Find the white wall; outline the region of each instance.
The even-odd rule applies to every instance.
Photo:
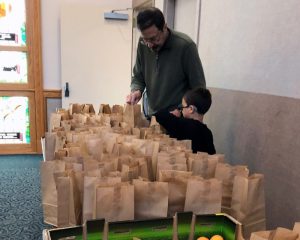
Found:
[[[200,48],[199,48],[208,86],[213,87],[276,95],[296,98],[300,98],[300,83],[299,79],[300,73],[300,27],[299,29],[300,16],[299,12],[300,6],[300,0],[288,0],[284,1],[278,0],[228,0],[224,1],[214,0],[202,0],[200,35]]]
[[[300,145],[299,136],[300,102],[300,30],[299,26],[300,18],[300,0],[281,1],[277,0],[228,0],[224,1],[216,0],[202,0],[199,50],[208,87],[212,90],[213,104],[204,120],[213,133],[217,152],[224,152],[228,161],[233,164],[247,164],[252,172],[259,172],[265,175],[266,208],[267,216],[267,229],[273,229],[279,226],[291,228],[300,216],[299,198],[300,194],[299,185],[299,171]]]
[[[119,104],[125,103],[125,97],[130,92],[131,68],[132,21],[131,14],[131,10],[124,12],[129,14],[130,19],[126,21],[104,19],[104,12],[109,12],[114,9],[121,9],[131,7],[131,1],[123,1],[123,4],[111,4],[106,6],[93,4],[79,3],[67,3],[63,5],[61,13],[61,47],[62,85],[69,81],[70,91],[70,97],[67,98],[63,97],[63,107],[66,108],[71,103],[77,102],[82,103],[92,103],[97,110],[100,103]]]
[[[185,33],[189,36],[196,42],[196,30],[195,25],[196,27],[197,11],[196,13],[197,7],[197,0],[175,0],[175,10],[174,25],[174,29],[181,32]]]
[[[61,6],[64,4],[83,4],[86,6],[91,6],[107,8],[113,9],[114,8],[120,9],[124,8],[131,7],[131,0],[84,0],[41,0],[41,10],[42,32],[42,47],[43,69],[43,75],[44,89],[62,89],[61,72],[61,57],[60,41],[61,39],[60,34]],[[76,18],[80,19],[83,17],[79,14]]]
[[[63,0],[41,0],[41,13],[42,47],[43,75],[43,79],[44,89],[61,89],[61,85],[60,76],[61,72],[60,65],[60,19],[60,5]]]
[[[158,8],[163,12],[164,10],[164,0],[155,0],[155,7]]]

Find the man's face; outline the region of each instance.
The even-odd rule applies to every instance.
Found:
[[[159,30],[155,25],[152,25],[152,26],[142,31],[141,34],[143,40],[146,45],[154,51],[158,52],[163,45],[166,39],[165,36],[164,31],[166,31],[166,25],[163,30]]]

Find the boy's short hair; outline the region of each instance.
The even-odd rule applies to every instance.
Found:
[[[211,94],[209,90],[205,88],[199,87],[198,88],[192,89],[186,92],[183,98],[188,105],[193,105],[197,108],[197,112],[200,114],[204,115],[210,108],[212,101]]]
[[[157,8],[153,7],[149,7],[151,8],[147,8],[139,12],[137,18],[137,26],[140,31],[142,31],[154,25],[160,30],[162,31],[165,24],[165,21],[163,13]]]

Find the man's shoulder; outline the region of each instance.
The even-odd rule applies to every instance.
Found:
[[[175,44],[187,45],[194,44],[194,42],[187,34],[180,32],[172,30],[170,30],[173,38],[173,41],[177,43]]]

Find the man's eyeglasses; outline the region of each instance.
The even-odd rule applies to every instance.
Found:
[[[142,37],[143,41],[146,43],[154,43],[159,41],[160,39],[160,38],[162,31],[158,31],[158,33],[154,36],[150,38],[146,38]]]

